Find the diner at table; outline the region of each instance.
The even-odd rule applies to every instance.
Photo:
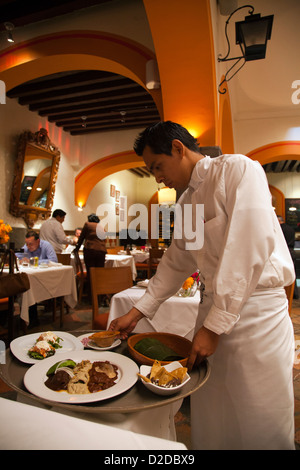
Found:
[[[40,264],[36,267],[29,265],[28,266],[20,265],[19,268],[20,272],[24,272],[28,275],[30,284],[30,289],[17,297],[16,300],[20,305],[20,318],[28,325],[30,320],[29,311],[31,306],[33,306],[45,300],[63,297],[65,302],[73,309],[77,303],[77,292],[73,266],[67,266],[49,261]]]
[[[49,241],[41,240],[39,234],[33,230],[29,230],[25,236],[25,244],[23,247],[23,252],[16,253],[16,256],[19,261],[24,267],[30,265],[37,267],[40,265],[46,265],[50,262],[57,262],[57,256],[53,246]],[[28,323],[27,314],[23,312],[29,312],[30,326],[35,326],[38,322],[37,302],[32,302],[33,298],[30,303],[22,302],[23,307],[21,307],[21,319]],[[27,291],[28,296],[29,291]]]

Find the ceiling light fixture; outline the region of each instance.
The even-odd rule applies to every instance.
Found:
[[[221,87],[225,81],[230,81],[245,64],[248,61],[264,59],[266,54],[267,41],[271,38],[271,34],[274,15],[263,17],[259,14],[253,14],[255,8],[251,5],[244,5],[233,11],[228,18],[225,25],[225,33],[228,49],[227,54],[223,57],[218,57],[218,62],[224,62],[232,60],[236,60],[226,73],[224,78],[219,85],[218,89],[221,94],[226,93],[226,88],[221,89]],[[244,21],[240,21],[235,23],[236,42],[240,47],[243,55],[236,57],[229,57],[230,51],[230,44],[227,32],[228,25],[230,20],[235,13],[244,8],[249,8],[249,16],[246,16]],[[244,59],[243,63],[236,69],[236,67],[242,59]]]
[[[13,29],[14,31],[14,26],[13,24],[9,22],[5,22],[4,25],[7,32],[7,41],[11,43],[14,43],[13,35],[12,34]]]
[[[83,128],[86,128],[86,122],[87,116],[81,116],[82,121],[83,121],[81,125]]]

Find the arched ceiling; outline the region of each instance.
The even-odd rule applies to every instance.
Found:
[[[20,105],[27,106],[29,110],[36,112],[72,135],[81,135],[111,131],[146,127],[151,124],[160,121],[160,115],[156,105],[150,93],[143,87],[131,79],[115,73],[97,70],[74,70],[47,75],[24,83],[9,90],[6,96],[16,99]]]

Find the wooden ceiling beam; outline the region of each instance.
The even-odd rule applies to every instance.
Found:
[[[99,126],[94,128],[89,127],[83,128],[79,130],[74,131],[70,131],[71,136],[72,135],[82,135],[90,133],[102,132],[115,131],[125,130],[130,129],[143,128],[148,126],[159,121],[148,120],[150,121],[144,120],[146,121],[139,121],[138,123],[134,124],[127,125],[126,123],[122,123],[118,125]]]
[[[81,120],[79,123],[63,124],[62,128],[66,131],[74,130],[76,129],[80,129],[84,123],[86,127],[94,127],[98,125],[98,124],[103,125],[113,125],[116,123],[123,123],[128,124],[135,123],[137,124],[143,120],[143,119],[149,121],[155,122],[159,120],[159,116],[157,115],[148,115],[143,118],[139,118],[133,117],[129,118],[125,118],[121,116],[109,119],[100,119],[93,121],[87,120]]]
[[[84,85],[80,86],[75,86],[65,89],[59,89],[47,92],[47,101],[56,100],[63,96],[65,102],[66,101],[71,99],[76,100],[83,100],[87,98],[92,97],[97,93],[98,96],[105,95],[112,96],[115,94],[124,93],[125,90],[136,92],[141,90],[141,87],[125,78],[122,82],[118,82],[115,86],[110,81],[105,83],[98,83],[88,86]],[[45,99],[45,92],[40,93],[42,94],[34,95],[36,94],[24,96],[19,98],[19,103],[22,105],[26,105],[36,103],[42,103]]]
[[[8,91],[7,95],[11,98],[19,98],[19,97],[33,94],[34,95],[42,92],[46,92],[57,89],[63,89],[68,88],[76,83],[82,85],[88,86],[95,83],[105,83],[109,80],[111,82],[117,82],[125,78],[120,75],[118,75],[107,72],[97,71],[84,71],[82,72],[73,72],[67,73],[67,72],[55,74],[45,77],[39,78],[18,86]]]
[[[83,111],[88,111],[92,114],[100,111],[105,109],[118,110],[124,110],[126,111],[133,108],[136,109],[155,106],[153,101],[150,96],[139,96],[123,98],[119,100],[112,100],[102,101],[100,104],[99,101],[91,102],[87,102],[83,104],[68,106],[63,107],[59,106],[46,107],[34,110],[39,112],[40,115],[49,115],[47,116],[55,115],[60,116],[58,115],[68,114],[71,116],[76,114],[76,111],[78,116],[82,114]],[[28,108],[32,111],[34,111],[31,106]]]
[[[121,119],[123,116],[125,119],[130,118],[139,119],[146,116],[151,116],[156,118],[160,116],[156,108],[152,107],[154,108],[149,109],[145,109],[137,110],[136,109],[127,111],[124,117],[119,110],[108,110],[105,112],[91,113],[93,114],[85,115],[84,114],[78,115],[70,116],[66,118],[62,118],[59,120],[55,120],[57,126],[61,126],[71,124],[82,123],[82,115],[83,115],[87,118],[89,122],[96,122],[102,119],[108,118],[112,119],[117,118]]]
[[[98,103],[98,107],[101,104],[106,106],[109,101],[113,102],[125,100],[137,99],[138,98],[145,99],[145,96],[147,96],[147,92],[145,92],[141,89],[127,93],[122,90],[119,90],[119,93],[106,93],[96,94],[88,98],[84,97],[81,101],[80,97],[74,99],[74,98],[63,99],[50,102],[47,101],[33,105],[29,105],[29,109],[33,111],[39,111],[40,113],[47,109],[52,105],[52,109],[56,107],[62,110],[62,106],[75,106],[76,104],[77,110],[81,104],[85,104]],[[150,102],[153,102],[150,97]]]

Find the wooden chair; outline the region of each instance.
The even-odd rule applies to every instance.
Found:
[[[157,248],[151,248],[149,251],[149,257],[147,261],[146,262],[136,263],[136,267],[137,271],[146,271],[147,273],[147,278],[149,279],[153,276],[153,271],[156,271],[158,264],[157,258],[158,259],[159,259],[163,256],[164,252],[165,251]]]
[[[164,250],[156,248],[151,248],[149,251],[150,254],[149,259],[149,279],[152,275],[152,271],[154,271],[155,272],[157,268],[159,263],[157,260],[162,258],[163,254],[164,254]]]
[[[57,253],[57,256],[58,262],[64,265],[70,265],[71,261],[71,254],[69,253]],[[64,306],[66,305],[67,314],[69,311],[69,307],[64,301],[63,297],[59,299],[61,300],[60,310],[60,327],[62,327],[63,321],[63,314]],[[54,322],[56,318],[57,302],[56,303],[57,298],[53,298],[53,320]]]
[[[84,271],[83,268],[82,263],[80,259],[79,253],[76,251],[74,251],[75,264],[76,268],[76,279],[78,298],[78,303],[80,304],[82,299],[83,293],[84,284],[87,282],[87,271]]]
[[[71,259],[71,254],[69,253],[57,253],[57,256],[58,262],[64,265],[70,265]]]
[[[285,286],[286,295],[288,300],[289,308],[289,313],[291,316],[292,304],[294,291],[295,283],[292,284],[288,286]]]
[[[121,251],[124,251],[124,246],[119,246],[115,247],[107,248],[107,254],[118,254],[120,250]]]
[[[147,272],[147,276],[148,280],[150,277],[150,272],[149,258],[144,262],[135,262],[136,270],[139,271],[145,271]]]
[[[91,296],[92,294],[92,311],[93,313],[92,328],[97,329],[105,330],[107,326],[108,313],[104,314],[99,314],[98,310],[99,310],[98,296],[101,295],[114,294],[133,286],[131,267],[125,266],[127,267],[97,268],[90,268]]]

